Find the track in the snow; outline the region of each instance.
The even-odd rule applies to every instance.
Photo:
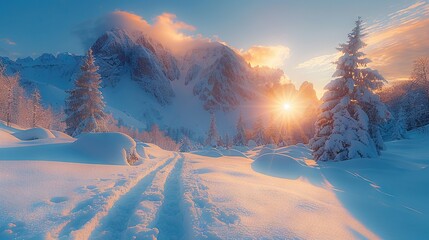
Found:
[[[123,235],[127,229],[130,218],[134,212],[136,208],[142,199],[142,194],[151,184],[157,172],[160,171],[179,157],[176,155],[170,159],[162,165],[157,168],[138,182],[135,186],[117,200],[109,211],[107,215],[101,220],[99,225],[93,232],[90,236],[90,239],[122,239]]]
[[[178,161],[174,168],[168,177],[165,186],[165,194],[163,203],[160,209],[157,221],[155,227],[159,229],[158,239],[162,240],[167,239],[184,239],[185,234],[184,229],[184,220],[183,213],[181,205],[183,194],[181,190],[181,177],[184,158],[183,159],[183,155]]]

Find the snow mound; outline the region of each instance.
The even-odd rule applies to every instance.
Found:
[[[276,148],[274,145],[270,144],[269,145],[265,145],[261,150],[260,149],[259,156],[261,156],[268,153],[273,153],[275,152],[275,148]]]
[[[139,142],[137,142],[136,150],[140,157],[145,158],[143,159],[148,159],[149,157],[149,156],[148,152],[146,148],[150,147],[149,146],[143,143]]]
[[[223,149],[219,151],[221,152],[220,153],[224,156],[238,157],[242,157],[247,158],[247,156],[242,152],[238,150],[234,149]]]
[[[50,131],[46,129],[42,128],[30,128],[32,129],[22,130],[16,131],[16,132],[12,134],[12,135],[21,140],[27,141],[31,140],[44,139],[50,139],[55,138],[55,135]]]
[[[224,155],[218,150],[214,148],[210,149],[205,149],[193,151],[190,152],[193,154],[203,156],[216,158],[221,157]]]
[[[65,133],[58,131],[54,130],[50,130],[51,132],[55,137],[56,138],[58,138],[66,140],[75,140],[74,138]]]
[[[19,126],[15,124],[11,123],[9,124],[12,126],[7,126],[7,124],[2,120],[0,120],[0,129],[5,131],[8,132],[12,133],[17,131],[18,130],[22,130],[24,129]]]
[[[278,177],[285,177],[291,179],[296,179],[304,175],[304,167],[297,161],[293,158],[289,156],[279,154],[271,153],[267,153],[257,158],[252,164],[252,168],[256,171],[264,174],[273,176]]]
[[[302,144],[296,144],[298,145],[289,146],[277,149],[273,152],[286,155],[293,157],[293,158],[302,160],[307,159],[312,159],[312,154],[311,150],[304,145]]]
[[[130,137],[124,134],[120,133],[87,133],[81,135],[73,144],[76,149],[80,152],[91,158],[93,162],[92,163],[108,164],[117,165],[127,165],[132,164],[141,159],[136,150],[136,142]]]
[[[249,147],[245,146],[233,146],[232,149],[239,151],[244,153],[245,152],[249,151],[250,149]]]
[[[1,129],[0,130],[0,146],[2,145],[6,145],[16,143],[20,141],[20,140],[8,132]]]

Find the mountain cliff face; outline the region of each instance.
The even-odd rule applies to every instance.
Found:
[[[226,112],[234,109],[241,104],[260,94],[258,88],[264,88],[267,83],[277,83],[285,76],[282,70],[265,67],[259,67],[253,68],[237,53],[229,47],[217,42],[207,43],[204,47],[191,50],[185,55],[181,61],[181,69],[183,81],[185,85],[189,85],[193,90],[193,94],[199,98],[203,103],[205,109],[211,112],[220,110]]]
[[[171,102],[174,96],[174,92],[169,82],[179,78],[180,74],[177,65],[176,59],[158,43],[152,41],[141,33],[129,33],[123,30],[116,29],[105,33],[93,44],[92,49],[98,65],[100,66],[100,73],[103,79],[104,84],[109,84],[114,87],[118,81],[122,79],[124,75],[128,75],[130,79],[136,82],[141,87],[145,94],[152,95],[161,105],[165,105]]]
[[[237,118],[240,112],[246,112],[242,106],[250,106],[259,101],[258,96],[264,93],[265,84],[271,82],[278,82],[283,76],[283,71],[267,68],[253,68],[237,53],[229,47],[217,42],[210,42],[197,48],[192,49],[184,55],[177,57],[159,43],[138,32],[130,32],[119,29],[113,29],[102,34],[91,47],[96,58],[103,84],[103,92],[107,105],[107,110],[120,120],[120,123],[138,128],[146,128],[155,123],[162,128],[185,128],[194,129],[197,135],[202,136],[208,127],[210,113],[216,113],[219,130],[234,131]],[[79,72],[79,68],[83,57],[67,53],[63,53],[56,56],[49,54],[44,54],[35,59],[29,57],[13,61],[9,59],[0,57],[0,61],[7,67],[9,73],[20,73],[23,85],[30,91],[36,86],[41,92],[43,101],[47,104],[51,104],[56,108],[62,108],[67,91],[73,87],[73,83]]]
[[[184,77],[184,83],[193,89],[193,94],[199,98],[203,103],[205,109],[211,112],[218,110],[227,111],[234,108],[251,96],[251,91],[249,87],[254,80],[252,75],[250,66],[236,53],[228,47],[219,43],[213,43],[203,48],[193,49],[184,56],[181,69]]]

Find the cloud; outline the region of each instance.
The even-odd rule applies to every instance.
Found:
[[[402,16],[416,13],[416,9],[418,13],[421,8],[419,7],[426,5],[426,2],[424,1],[419,1],[415,3],[406,8],[400,10],[395,12],[388,15],[390,18],[391,19],[397,19],[397,18]]]
[[[429,56],[429,3],[420,1],[405,8],[388,15],[387,19],[377,21],[372,25],[366,28],[368,35],[364,40],[368,45],[364,51],[371,60],[370,66],[380,71],[387,80],[401,80],[408,79],[412,68],[412,64],[415,59],[422,56]],[[334,71],[335,67],[331,62],[336,60],[339,56],[339,52],[325,55],[312,58],[298,65],[297,68],[324,73]]]
[[[141,32],[158,41],[166,47],[170,49],[173,53],[182,54],[187,50],[200,44],[204,44],[211,41],[210,39],[199,36],[194,36],[188,33],[195,31],[195,27],[186,23],[177,20],[176,15],[169,13],[164,13],[158,16],[150,23],[138,15],[128,12],[119,10],[108,14],[96,20],[83,23],[74,32],[81,38],[85,48],[89,48],[102,33],[115,28],[122,29],[132,32]]]
[[[366,50],[369,58],[373,61],[370,66],[379,70],[387,80],[401,80],[408,79],[412,68],[413,61],[417,58],[423,56],[429,56],[429,4],[425,2],[418,2],[389,16],[392,20],[375,31],[370,32],[366,40],[368,46]]]
[[[285,60],[289,58],[290,54],[290,50],[288,47],[281,45],[269,46],[265,46],[257,45],[251,47],[245,51],[240,51],[240,53],[244,58],[248,62],[253,66],[265,66],[273,68],[280,68],[284,67]]]
[[[338,52],[339,53],[328,54],[312,58],[306,61],[299,64],[296,68],[299,69],[305,69],[318,72],[318,71],[323,72],[336,70],[335,69],[336,66],[332,63],[334,62],[342,55]]]
[[[16,42],[15,42],[8,38],[0,38],[0,41],[8,45],[16,45]]]

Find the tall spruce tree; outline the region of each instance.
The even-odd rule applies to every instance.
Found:
[[[233,144],[237,146],[245,146],[247,143],[246,131],[246,127],[241,114],[240,115],[236,126],[236,130],[237,132],[233,139]]]
[[[256,143],[258,146],[267,144],[266,138],[266,134],[263,120],[260,116],[260,118],[258,118],[254,124],[254,128],[253,139]]]
[[[380,125],[386,121],[390,116],[390,114],[386,107],[379,97],[374,91],[379,89],[387,82],[381,74],[376,70],[371,69],[367,66],[371,61],[370,59],[366,58],[364,53],[360,50],[367,45],[361,39],[367,35],[363,33],[362,21],[359,17],[351,34],[349,34],[349,40],[347,44],[342,44],[339,49],[344,54],[340,61],[348,65],[350,73],[355,85],[354,89],[353,98],[367,115],[369,120],[368,125],[369,134],[374,142],[378,154],[380,154],[380,150],[384,149],[384,144],[380,130]]]
[[[209,129],[205,143],[206,146],[217,147],[219,146],[219,140],[220,140],[216,125],[216,122],[214,114],[212,112],[211,116],[211,120]]]
[[[81,74],[75,82],[75,88],[68,92],[69,94],[66,102],[66,107],[65,112],[67,116],[66,121],[67,127],[66,132],[72,136],[77,136],[84,132],[101,132],[106,131],[106,115],[104,112],[105,105],[100,88],[101,81],[100,76],[97,72],[98,68],[96,65],[91,49],[90,49],[84,62],[81,67]]]
[[[407,117],[403,107],[400,107],[397,114],[396,119],[394,119],[393,123],[393,127],[391,130],[392,134],[391,138],[397,140],[406,138],[407,122]]]
[[[366,55],[360,51],[365,45],[361,38],[365,36],[362,32],[362,20],[359,18],[356,22],[356,26],[348,36],[349,40],[346,44],[341,44],[338,50],[343,54],[336,63],[337,69],[333,76],[335,79],[330,82],[325,88],[327,91],[321,99],[323,103],[320,107],[320,112],[316,125],[316,132],[314,137],[310,142],[310,146],[313,150],[313,155],[316,160],[325,161],[339,161],[354,158],[374,157],[379,154],[379,150],[383,148],[383,143],[379,129],[379,124],[388,117],[389,113],[386,107],[380,100],[379,96],[374,93],[374,90],[382,86],[385,80],[378,72],[366,67],[370,60],[364,57]]]

